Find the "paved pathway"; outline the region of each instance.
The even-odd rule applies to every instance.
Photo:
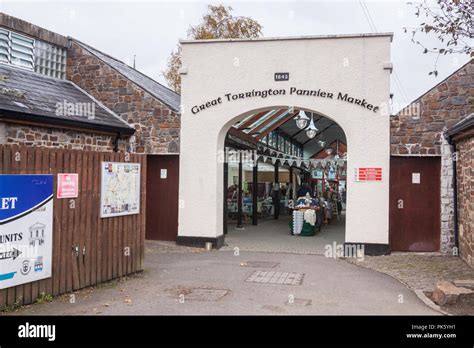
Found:
[[[352,314],[368,315],[373,314],[437,314],[422,303],[413,292],[390,276],[350,264],[342,260],[329,259],[319,255],[255,252],[242,251],[238,256],[232,251],[204,251],[170,246],[165,248],[163,243],[148,242],[144,273],[124,281],[117,281],[92,289],[86,289],[75,294],[75,304],[70,303],[70,295],[64,295],[49,303],[25,307],[13,314],[67,314],[71,315],[92,314],[114,315],[119,314],[261,314],[265,315],[280,314],[327,314],[331,315]],[[245,282],[249,275],[258,270],[278,272],[294,272],[304,274],[301,285],[283,285]],[[268,262],[257,267],[248,267],[251,261]],[[277,263],[273,269],[269,263]]]
[[[334,242],[338,244],[344,244],[345,222],[343,214],[339,221],[334,220],[332,224],[323,226],[321,231],[312,236],[292,236],[289,231],[289,217],[281,215],[279,220],[259,220],[258,226],[245,225],[243,229],[236,229],[234,225],[230,225],[228,229],[228,233],[225,240],[227,245],[223,250],[232,250],[236,247],[241,250],[252,251],[283,252],[291,253],[310,254],[324,255],[325,246]]]

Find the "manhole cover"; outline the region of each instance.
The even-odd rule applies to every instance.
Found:
[[[261,283],[269,284],[292,285],[301,285],[304,275],[303,273],[289,272],[262,271],[256,271],[251,274],[249,278],[246,279],[246,282]]]
[[[203,288],[185,288],[179,287],[181,288],[173,289],[171,290],[174,296],[176,296],[180,299],[187,301],[218,301],[227,295],[231,291],[227,289]]]
[[[268,268],[273,268],[279,265],[280,264],[276,262],[262,261],[247,261],[240,264],[240,265],[244,267],[249,267]]]

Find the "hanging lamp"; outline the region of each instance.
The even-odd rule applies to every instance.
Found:
[[[300,110],[299,114],[294,118],[296,122],[296,124],[299,129],[303,129],[307,126],[309,118],[308,118],[303,110]]]
[[[315,126],[313,117],[311,117],[311,121],[309,126],[307,130],[306,131],[306,135],[309,137],[307,138],[313,139],[316,135],[319,130],[316,126]]]

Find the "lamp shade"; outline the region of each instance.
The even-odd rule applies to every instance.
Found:
[[[309,118],[308,118],[303,110],[300,110],[299,114],[294,118],[296,122],[296,124],[299,129],[303,129],[307,126]]]
[[[306,135],[309,136],[307,137],[311,139],[315,137],[317,133],[317,130],[312,129],[308,129],[306,132]]]
[[[311,117],[311,121],[309,126],[306,132],[306,134],[310,139],[314,138],[319,130],[316,126],[315,126],[313,117]]]

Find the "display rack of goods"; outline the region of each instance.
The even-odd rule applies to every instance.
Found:
[[[292,235],[308,236],[313,236],[316,232],[317,228],[318,216],[317,212],[321,209],[318,200],[310,197],[308,194],[306,197],[299,197],[296,201],[295,205],[293,201],[290,205],[290,208],[292,208],[292,215],[291,219],[289,223],[290,231]]]

